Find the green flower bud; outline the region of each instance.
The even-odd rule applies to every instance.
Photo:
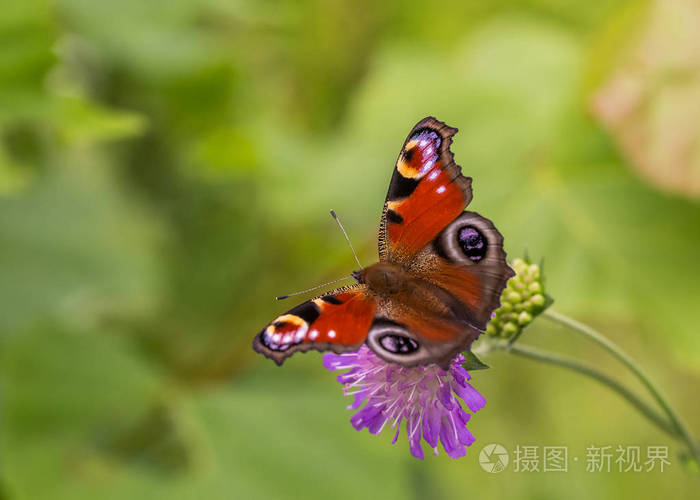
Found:
[[[526,326],[533,322],[536,317],[544,311],[550,302],[546,295],[540,266],[521,258],[516,258],[510,263],[515,275],[508,282],[500,298],[500,307],[493,312],[492,317],[486,328],[486,333],[490,335],[513,339],[519,335]]]
[[[538,295],[534,295],[530,300],[530,301],[535,307],[544,308],[544,307],[546,303],[546,299],[543,295],[539,294]]]
[[[508,322],[503,325],[502,330],[503,336],[508,337],[509,337],[516,333],[519,329],[519,328],[515,323],[511,322]]]
[[[541,273],[540,268],[539,266],[535,264],[531,264],[528,268],[528,273],[530,276],[532,280],[537,280],[539,281],[541,277]]]
[[[520,294],[516,292],[508,292],[506,295],[505,299],[512,304],[516,304],[520,302],[522,298]]]
[[[522,326],[529,324],[533,319],[532,315],[526,311],[524,311],[519,314],[518,319],[518,323]]]

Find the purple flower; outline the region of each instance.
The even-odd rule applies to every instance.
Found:
[[[474,413],[485,406],[485,398],[467,382],[471,377],[461,365],[465,361],[461,354],[451,361],[449,372],[436,365],[420,366],[408,368],[384,361],[364,345],[357,352],[340,354],[326,353],[323,358],[324,366],[330,370],[351,370],[338,376],[337,380],[343,384],[345,395],[354,395],[354,402],[347,409],[359,409],[366,399],[366,404],[351,417],[351,422],[357,431],[367,427],[370,433],[379,434],[388,422],[396,431],[392,444],[398,439],[402,420],[406,418],[406,427],[412,456],[424,459],[421,438],[429,444],[437,455],[438,439],[451,459],[466,455],[466,446],[470,446],[476,439],[465,426],[471,415],[463,410],[462,401]]]

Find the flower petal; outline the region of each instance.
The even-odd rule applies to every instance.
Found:
[[[397,442],[403,420],[406,420],[407,437],[411,454],[420,459],[425,458],[421,443],[423,439],[436,453],[439,441],[449,457],[456,458],[466,455],[466,448],[476,440],[466,427],[471,415],[462,408],[462,400],[471,411],[477,411],[485,405],[485,398],[468,382],[470,375],[461,365],[465,359],[459,354],[452,362],[448,371],[436,365],[418,366],[409,368],[386,362],[377,356],[366,346],[362,346],[356,353],[325,354],[323,359],[325,367],[330,370],[349,370],[336,378],[344,385],[345,393],[354,397],[349,409],[357,410],[350,420],[356,430],[367,428],[370,433],[379,434],[389,421],[396,430],[392,442]]]

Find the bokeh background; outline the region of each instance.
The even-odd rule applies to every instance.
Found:
[[[680,448],[609,391],[577,375],[498,352],[486,360],[492,368],[474,373],[473,382],[489,402],[469,423],[477,440],[464,459],[429,456],[423,463],[411,457],[404,439],[392,447],[390,433],[378,437],[352,430],[341,389],[317,353],[294,356],[281,369],[251,350],[251,336],[293,303],[276,303],[272,297],[342,276],[353,269],[352,256],[327,210],[337,210],[365,264],[376,260],[376,227],[396,155],[412,124],[430,114],[460,129],[453,146],[457,161],[474,180],[473,208],[493,220],[505,236],[508,255],[544,258],[548,289],[557,309],[600,328],[641,362],[697,435],[700,431],[700,344],[697,312],[700,299],[700,5],[695,0],[573,2],[562,0],[447,0],[439,2],[192,0],[161,1],[11,0],[0,8],[0,489],[1,499],[164,498],[176,499],[397,498],[697,498],[698,481],[681,467]],[[581,460],[566,473],[485,473],[478,465],[478,450],[491,441],[508,447],[564,445]],[[668,445],[671,464],[663,473],[586,473],[583,460],[590,445]],[[538,319],[520,341],[576,355],[632,384],[619,365],[574,335]]]

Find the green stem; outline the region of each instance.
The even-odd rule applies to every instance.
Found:
[[[573,358],[568,357],[522,344],[511,344],[507,341],[497,341],[488,345],[492,348],[501,350],[535,360],[560,366],[590,377],[616,392],[636,408],[656,426],[673,437],[679,437],[676,429],[657,412],[641,400],[629,390],[618,382],[602,372]]]
[[[676,430],[676,434],[686,442],[690,452],[696,461],[700,462],[700,453],[696,443],[676,412],[672,409],[660,391],[634,361],[616,345],[594,329],[562,314],[550,310],[544,311],[543,316],[554,322],[567,327],[581,334],[597,343],[625,365],[642,383],[662,409]]]

